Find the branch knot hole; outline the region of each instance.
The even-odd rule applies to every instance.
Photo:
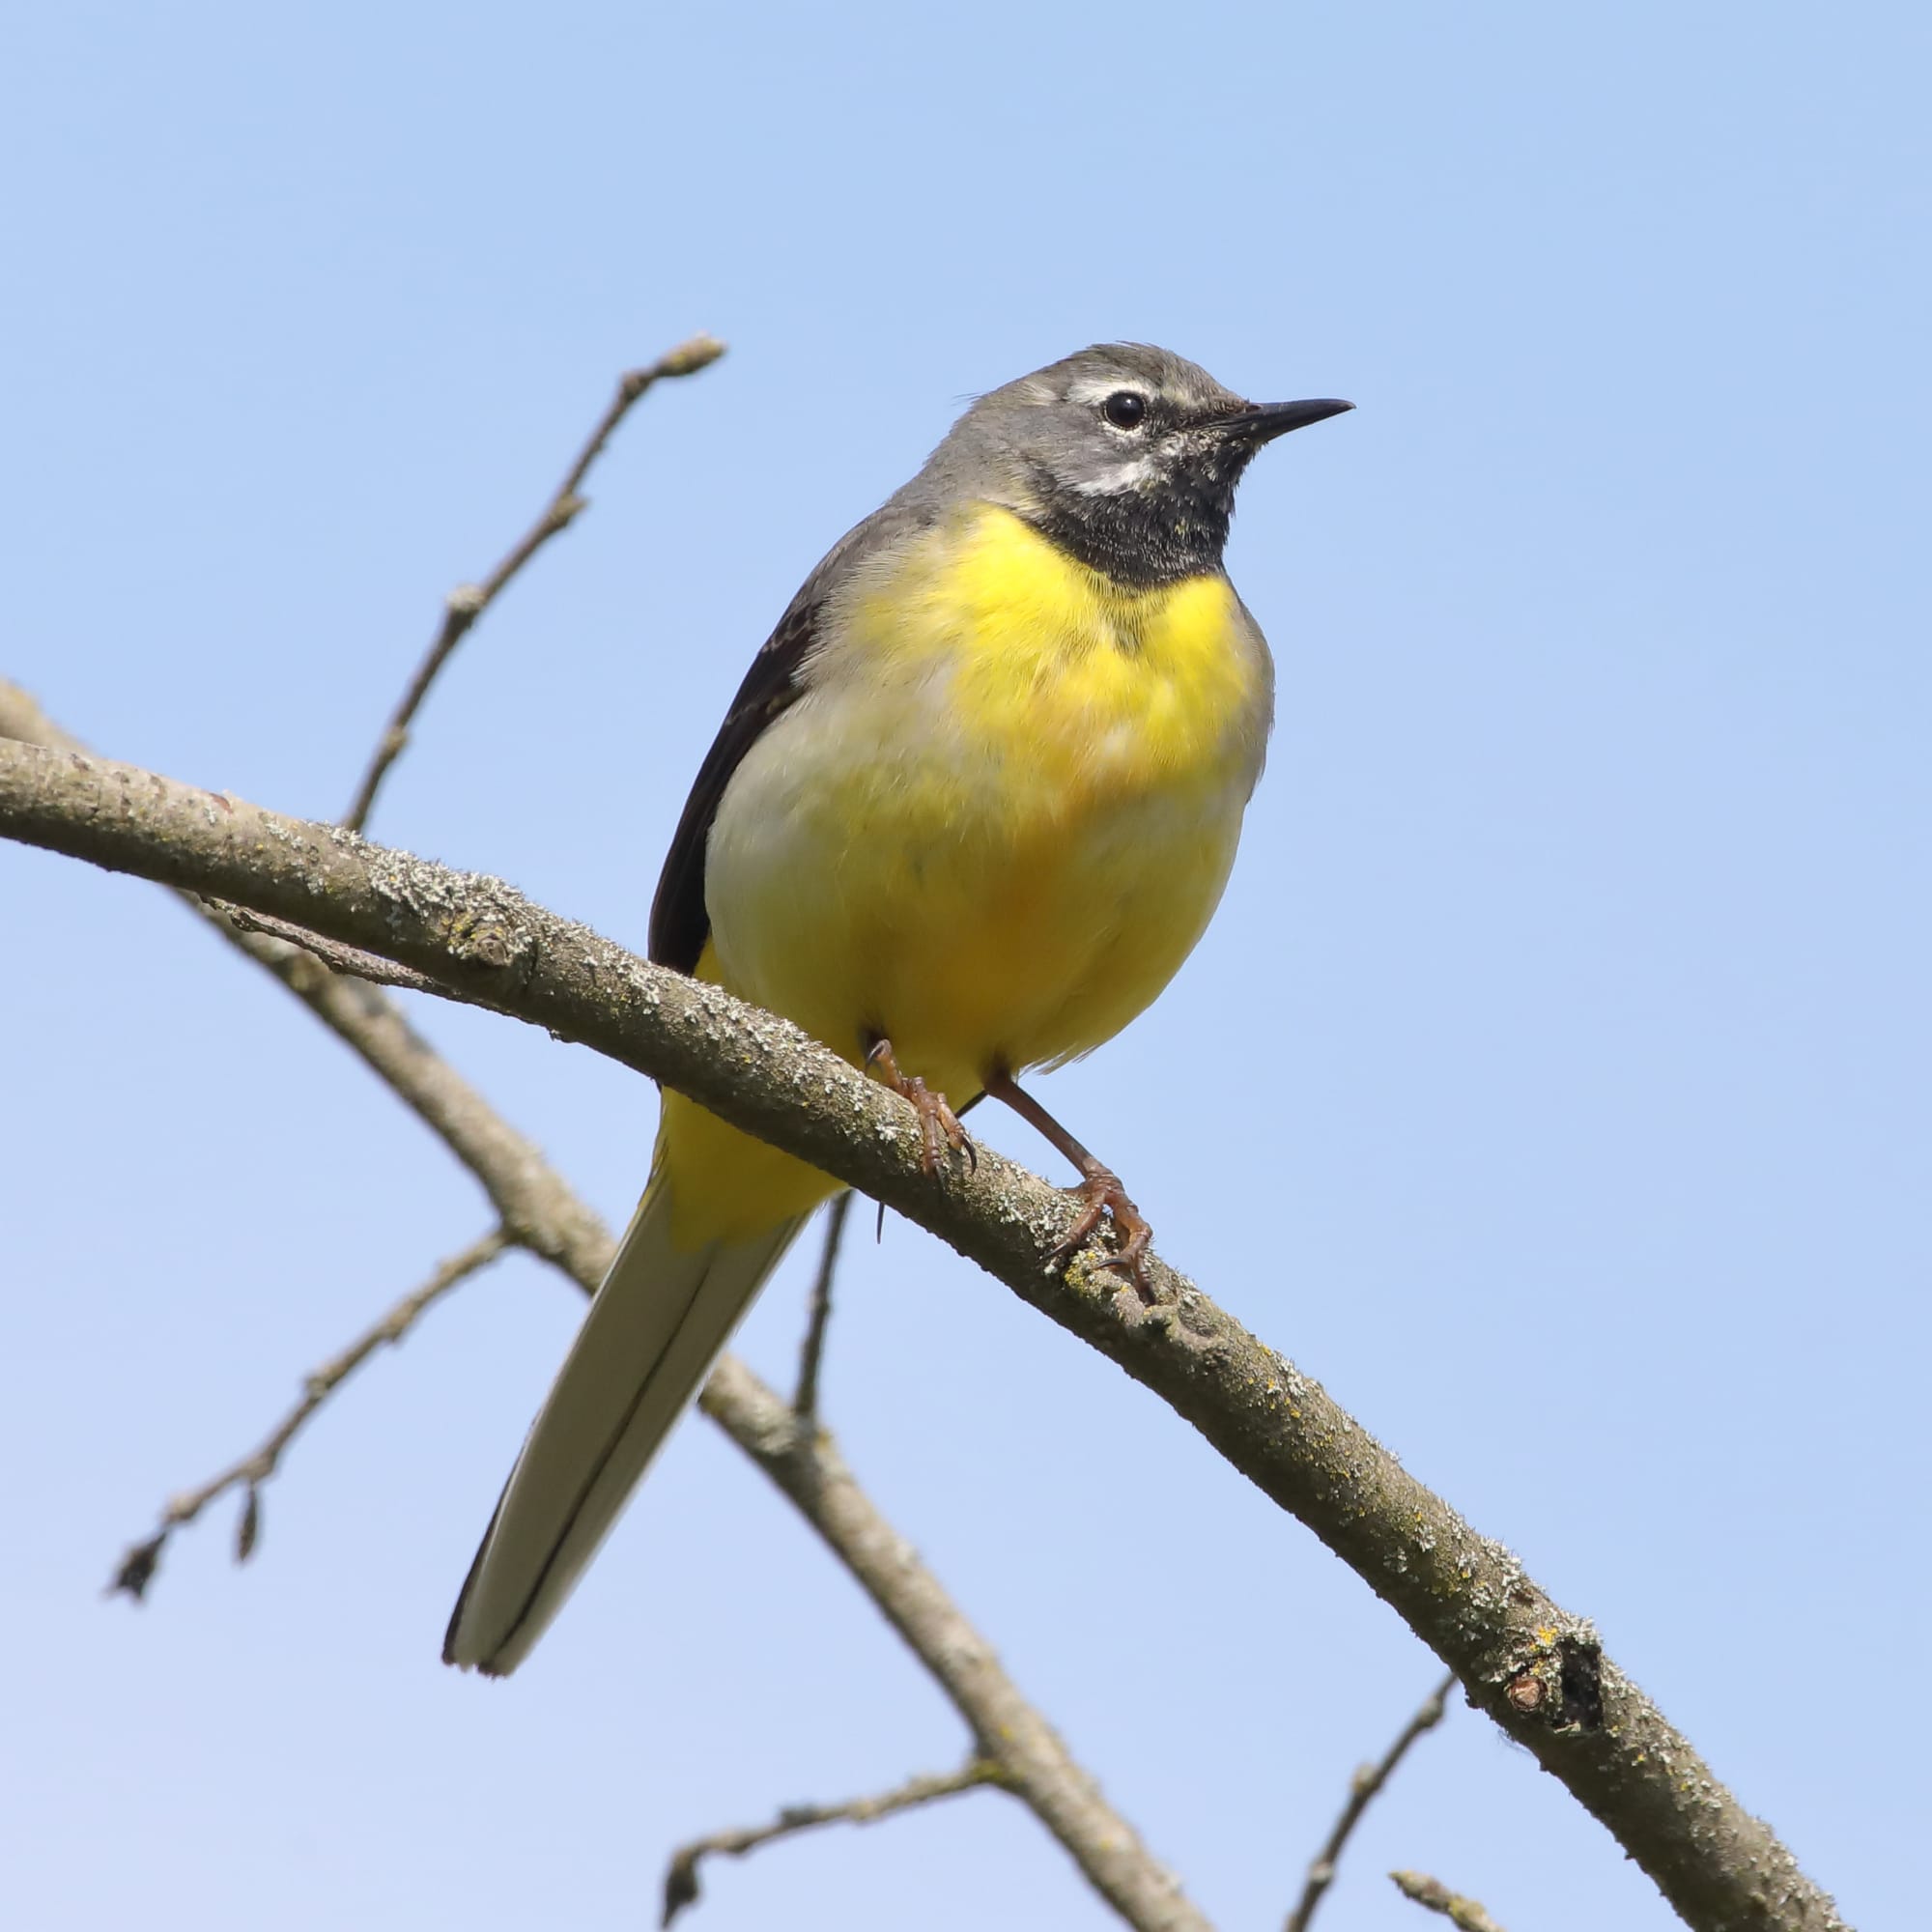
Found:
[[[1602,1731],[1605,1725],[1602,1646],[1592,1627],[1584,1624],[1561,1630],[1543,1628],[1535,1633],[1535,1653],[1510,1675],[1502,1693],[1512,1711],[1521,1717],[1538,1716],[1559,1734],[1587,1735]]]
[[[532,950],[528,937],[494,908],[459,908],[446,923],[444,936],[452,955],[464,962],[500,972],[514,965],[521,955]]]

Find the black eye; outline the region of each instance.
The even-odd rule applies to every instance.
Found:
[[[1146,416],[1148,407],[1146,398],[1138,392],[1123,389],[1109,395],[1102,405],[1102,413],[1108,423],[1119,429],[1131,430],[1140,425]]]

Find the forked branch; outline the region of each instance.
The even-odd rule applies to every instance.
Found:
[[[1605,1825],[1690,1924],[1707,1932],[1837,1932],[1843,1920],[1767,1826],[1745,1811],[1644,1694],[1605,1656],[1592,1626],[1556,1605],[1504,1548],[1479,1536],[1305,1377],[1160,1262],[1151,1264],[1151,1303],[1078,1257],[1063,1273],[1048,1264],[1072,1212],[1056,1189],[986,1151],[976,1169],[926,1176],[903,1105],[789,1024],[640,959],[530,903],[497,880],[465,874],[128,767],[0,742],[0,834],[265,912],[426,974],[450,995],[506,1011],[667,1082],[728,1121],[877,1198],[936,1233],[1162,1397],[1279,1505],[1296,1515],[1395,1608],[1458,1675],[1475,1701]]]
[[[1008,1674],[992,1648],[852,1477],[828,1433],[799,1428],[794,1408],[728,1353],[714,1370],[699,1406],[797,1507],[949,1698],[972,1736],[983,1739],[1004,1783],[1062,1844],[1097,1894],[1136,1932],[1211,1932],[1211,1928]],[[308,947],[243,926],[190,892],[178,895],[218,934],[281,982],[434,1132],[480,1184],[513,1240],[592,1293],[615,1248],[609,1230],[530,1142],[507,1123],[375,987],[329,971]],[[75,756],[84,751],[18,689],[0,680],[0,735]]]

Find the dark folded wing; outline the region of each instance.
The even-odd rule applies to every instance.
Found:
[[[705,898],[705,857],[709,835],[726,783],[756,739],[804,691],[798,673],[810,649],[821,603],[794,603],[753,663],[699,770],[685,806],[663,868],[653,903],[649,926],[649,958],[686,974],[694,972],[709,934],[710,923]]]
[[[683,973],[694,972],[711,930],[705,895],[705,861],[709,836],[724,790],[740,762],[763,732],[803,694],[829,600],[847,568],[866,555],[890,545],[928,519],[896,497],[851,530],[810,574],[751,667],[697,774],[668,854],[653,903],[649,928],[649,958]]]

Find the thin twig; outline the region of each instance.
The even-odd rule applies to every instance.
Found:
[[[212,899],[205,902],[212,912],[242,930],[260,933],[306,952],[336,973],[375,984],[435,995],[439,989],[429,976],[397,965],[364,950],[331,941],[293,923],[264,915],[225,901]]]
[[[246,1492],[237,1536],[236,1560],[242,1563],[252,1554],[260,1530],[260,1489],[276,1471],[293,1439],[329,1398],[379,1348],[399,1343],[433,1304],[502,1254],[511,1243],[508,1234],[498,1227],[440,1264],[428,1280],[399,1301],[351,1344],[305,1377],[300,1398],[257,1448],[193,1490],[173,1497],[164,1507],[156,1535],[129,1548],[113,1575],[106,1592],[143,1601],[171,1533],[195,1520],[215,1498],[241,1486]]]
[[[661,1926],[668,1928],[682,1910],[700,1897],[697,1863],[712,1853],[739,1857],[781,1837],[835,1822],[869,1824],[934,1802],[986,1786],[1007,1786],[1001,1768],[989,1759],[976,1757],[952,1775],[916,1776],[887,1792],[829,1805],[806,1804],[785,1806],[771,1824],[718,1833],[683,1845],[670,1859],[665,1881]]]
[[[811,1426],[816,1420],[819,1373],[831,1311],[832,1289],[852,1194],[848,1189],[836,1196],[828,1210],[821,1256],[810,1299],[808,1328],[801,1350],[801,1360],[793,1408],[801,1424]]]
[[[1389,1875],[1404,1895],[1432,1911],[1447,1917],[1460,1932],[1503,1932],[1501,1928],[1478,1901],[1452,1892],[1437,1880],[1421,1872],[1398,1870]]]
[[[926,1174],[902,1103],[791,1024],[632,954],[489,879],[371,845],[343,832],[209,794],[141,769],[0,740],[0,835],[156,881],[247,904],[428,974],[455,999],[475,998],[668,1084],[734,1125],[887,1203],[937,1235],[1166,1401],[1230,1463],[1348,1562],[1457,1673],[1478,1705],[1606,1826],[1693,1928],[1836,1932],[1844,1920],[1768,1826],[1739,1805],[1687,1739],[1604,1653],[1594,1627],[1556,1605],[1508,1549],[1475,1532],[1309,1378],[1157,1258],[1146,1261],[1147,1293],[1122,1289],[1090,1254],[1053,1262],[1073,1211],[1063,1194],[985,1149],[976,1166]]]
[[[366,823],[377,793],[392,764],[408,745],[411,726],[435,679],[462,639],[512,579],[549,540],[568,526],[587,504],[580,490],[589,470],[631,408],[660,380],[695,374],[723,355],[725,345],[701,332],[646,366],[621,376],[612,399],[539,518],[480,584],[464,583],[449,593],[439,631],[398,702],[341,823],[359,832]]]
[[[1448,1697],[1458,1679],[1450,1672],[1417,1710],[1378,1763],[1361,1765],[1351,1780],[1349,1797],[1327,1839],[1309,1867],[1301,1897],[1286,1921],[1285,1932],[1305,1932],[1321,1899],[1334,1879],[1342,1852],[1362,1816],[1389,1779],[1409,1748],[1425,1734],[1442,1721]]]

